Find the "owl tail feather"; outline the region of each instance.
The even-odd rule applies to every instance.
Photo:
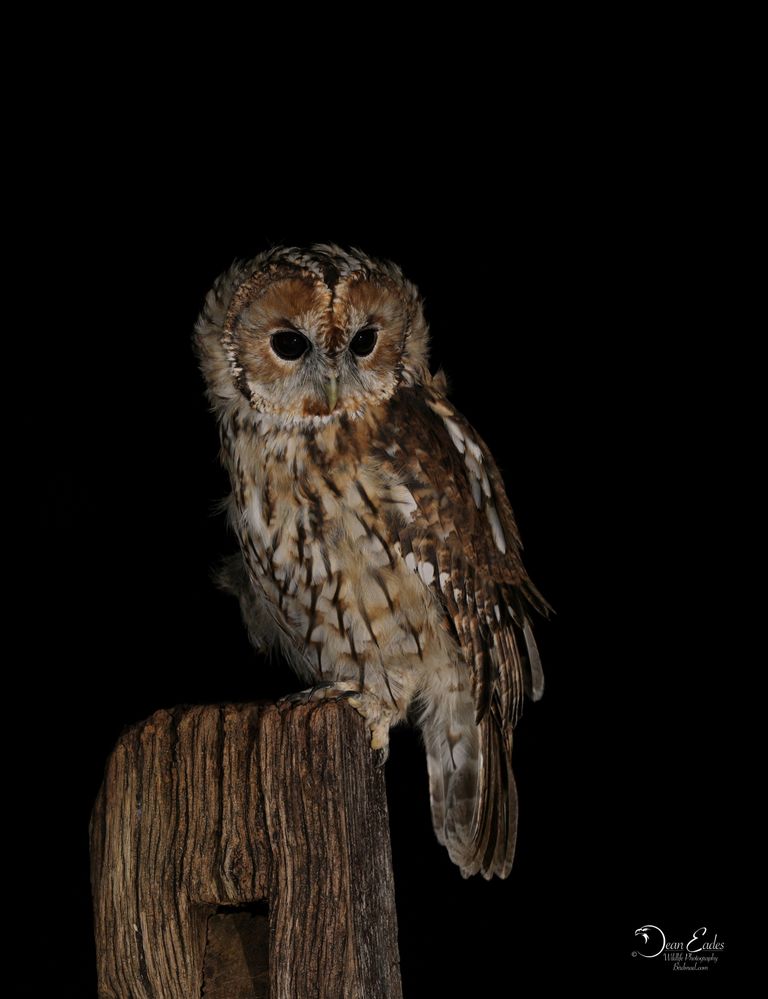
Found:
[[[491,712],[477,725],[473,716],[473,705],[469,702],[461,706],[469,715],[469,724],[458,724],[460,711],[451,711],[448,719],[445,710],[424,715],[421,722],[427,754],[433,824],[439,842],[446,846],[451,860],[459,866],[464,878],[480,872],[487,880],[496,875],[505,879],[511,871],[515,848],[517,817],[517,796],[511,761],[512,743],[511,727],[502,727]]]

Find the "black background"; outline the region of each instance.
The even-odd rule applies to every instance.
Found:
[[[705,200],[715,176],[700,154],[704,119],[625,126],[612,114],[587,122],[573,106],[512,154],[480,132],[451,138],[428,158],[406,143],[373,174],[373,151],[334,170],[284,172],[297,149],[226,146],[237,167],[207,175],[216,150],[191,140],[172,163],[157,153],[154,136],[110,135],[107,145],[49,180],[35,224],[31,298],[43,359],[33,364],[47,403],[30,399],[26,414],[43,446],[30,474],[41,551],[33,585],[35,614],[25,633],[25,698],[43,702],[47,733],[14,792],[41,817],[22,840],[40,886],[29,900],[31,919],[45,912],[50,957],[37,972],[55,985],[17,994],[95,995],[86,825],[106,757],[123,727],[173,704],[254,700],[298,688],[289,670],[261,662],[247,644],[235,603],[214,589],[210,568],[234,545],[214,507],[228,487],[217,460],[217,435],[191,349],[191,329],[210,283],[232,262],[279,242],[335,241],[397,260],[425,294],[435,359],[449,374],[454,402],[486,438],[502,470],[523,537],[528,571],[558,613],[536,628],[548,683],[543,701],[526,707],[515,741],[521,824],[515,866],[508,882],[463,881],[431,833],[424,756],[412,731],[394,731],[387,772],[405,996],[496,995],[495,979],[548,981],[564,972],[574,981],[660,982],[670,969],[630,957],[636,928],[649,920],[674,937],[706,925],[735,951],[733,889],[738,797],[732,778],[734,729],[721,553],[734,522],[722,505],[737,458],[729,428],[736,377],[723,342],[727,295],[713,278],[723,251],[724,199]],[[711,977],[728,974],[728,950]]]

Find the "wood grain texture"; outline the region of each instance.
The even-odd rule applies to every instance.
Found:
[[[328,702],[291,708],[257,704],[184,707],[159,712],[122,734],[109,760],[91,820],[91,867],[100,999],[196,999],[223,994],[215,991],[229,977],[243,999],[262,997],[267,979],[270,999],[398,999],[401,995],[391,861],[383,771],[362,719],[345,703]],[[263,935],[245,930],[247,914],[226,915],[226,907],[241,907],[258,902],[268,903],[268,968],[264,967]]]

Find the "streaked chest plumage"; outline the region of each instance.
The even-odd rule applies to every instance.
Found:
[[[412,555],[404,557],[397,534],[410,523],[417,508],[416,498],[398,470],[400,426],[380,421],[383,414],[373,410],[360,417],[292,427],[261,419],[248,428],[225,428],[222,437],[234,485],[231,516],[254,587],[263,595],[275,626],[291,639],[299,654],[293,661],[309,678],[318,679],[356,672],[363,677],[369,668],[385,671],[396,697],[413,682],[406,682],[403,674],[424,667],[436,656],[444,660],[447,647],[454,645],[443,624],[444,614],[422,576],[432,570],[431,564],[419,568]]]

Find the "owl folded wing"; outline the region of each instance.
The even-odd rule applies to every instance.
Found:
[[[440,392],[401,392],[403,411],[399,417],[401,443],[396,452],[400,472],[417,505],[408,521],[398,531],[403,557],[437,595],[446,613],[446,626],[452,628],[466,662],[470,665],[478,722],[491,708],[498,721],[518,719],[524,693],[536,701],[543,693],[543,673],[529,618],[532,609],[547,615],[550,607],[527,576],[520,555],[521,543],[515,520],[500,474],[486,444]]]

